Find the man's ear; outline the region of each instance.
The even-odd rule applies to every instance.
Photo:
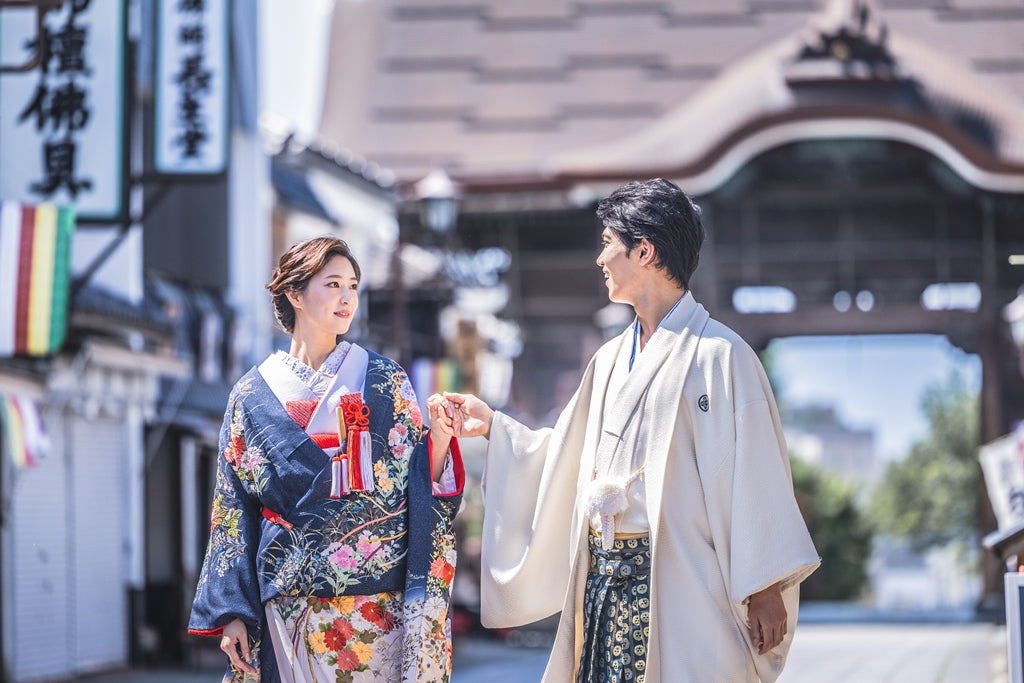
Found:
[[[638,244],[639,252],[639,256],[641,264],[653,263],[655,259],[655,252],[653,246],[647,238],[642,238]]]

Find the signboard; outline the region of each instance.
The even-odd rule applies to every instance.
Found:
[[[66,0],[61,8],[47,12],[43,21],[48,44],[39,67],[26,73],[4,74],[0,86],[0,198],[33,204],[46,203],[73,206],[79,221],[118,222],[124,212],[126,159],[125,100],[126,5],[124,0]],[[38,48],[34,10],[5,10],[0,17],[0,62],[7,64],[24,63]]]
[[[999,530],[1005,530],[1024,520],[1024,429],[1019,429],[1012,433],[980,447],[978,454],[990,500],[996,517]]]
[[[219,174],[226,170],[228,142],[228,72],[229,68],[227,0],[157,0],[157,44],[155,94],[155,169],[162,174]]]

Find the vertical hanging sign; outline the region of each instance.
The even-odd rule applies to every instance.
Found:
[[[5,163],[0,164],[0,198],[33,204],[45,202],[73,206],[80,221],[118,222],[123,214],[125,201],[125,86],[126,0],[66,0],[60,8],[45,13],[43,29],[47,40],[40,67],[23,74],[5,74],[0,81],[0,148]],[[0,19],[0,62],[22,63],[39,49],[34,10],[5,11]]]
[[[228,9],[226,0],[157,0],[157,46],[155,93],[155,167],[157,172],[167,174],[219,174],[226,169],[228,141]]]

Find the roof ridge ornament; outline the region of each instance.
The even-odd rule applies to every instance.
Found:
[[[894,81],[901,80],[899,65],[888,46],[889,29],[887,24],[878,20],[870,0],[834,0],[823,13],[812,21],[802,48],[787,72],[787,81],[833,78]]]

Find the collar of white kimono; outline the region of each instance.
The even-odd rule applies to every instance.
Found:
[[[314,443],[310,438],[310,432],[300,427],[289,415],[267,376],[270,372],[264,373],[262,365],[252,369],[246,376],[254,389],[240,398],[255,425],[274,427],[257,429],[252,437],[256,439],[253,443],[268,452],[273,451],[280,457],[288,458],[305,442]],[[379,399],[379,395],[366,380],[366,375],[369,371],[368,360],[372,357],[379,360],[381,357],[354,344],[347,357],[356,360],[352,355],[352,350],[358,349],[363,357],[359,363],[363,379],[359,386],[369,395],[364,395],[363,400],[368,403]],[[309,424],[318,416],[315,412]],[[333,428],[327,426],[324,431]],[[332,392],[328,388],[328,396]]]
[[[681,328],[677,329],[678,326],[670,324],[679,321],[684,322],[689,319],[689,314],[697,304],[688,289],[665,316],[659,324],[658,328],[664,326],[675,331],[681,331]],[[629,370],[631,371],[633,367],[635,359],[640,352],[640,335],[641,329],[638,317],[634,319],[633,330],[633,344],[632,351],[629,362]],[[682,309],[679,316],[674,316],[681,307]]]
[[[259,367],[259,371],[271,390],[284,407],[292,400],[314,399],[318,401],[306,427],[308,433],[327,433],[337,430],[336,411],[341,395],[351,393],[363,393],[368,360],[368,353],[357,344],[350,344],[346,355],[336,373],[318,393],[295,374],[291,368],[276,354],[272,354]]]

